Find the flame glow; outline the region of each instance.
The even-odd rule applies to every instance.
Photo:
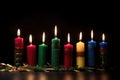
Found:
[[[68,33],[68,35],[67,40],[69,44],[70,42],[70,33]]]
[[[103,32],[102,36],[102,40],[105,41],[105,34]]]
[[[91,39],[93,39],[93,30],[91,30]]]
[[[82,39],[82,32],[80,32],[79,37],[80,42]]]
[[[18,29],[17,31],[17,35],[19,38],[20,34],[20,29]]]
[[[45,32],[43,32],[42,39],[43,44],[45,41]]]
[[[32,35],[30,33],[29,38],[29,42],[32,43]]]
[[[54,33],[55,31],[55,36],[57,36],[57,25],[55,25],[55,30]]]

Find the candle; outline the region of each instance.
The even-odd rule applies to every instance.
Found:
[[[68,43],[64,45],[64,68],[68,68],[72,67],[72,56],[73,50],[73,46],[74,45],[70,44],[70,33],[68,33],[68,39],[67,37]]]
[[[102,42],[99,43],[100,49],[100,54],[101,66],[104,66],[106,62],[105,57],[107,56],[105,56],[107,53],[107,42],[105,42],[105,34],[103,32],[102,37]]]
[[[39,45],[38,54],[38,65],[42,67],[44,67],[44,66],[46,63],[47,50],[47,46],[48,47],[45,43],[45,32],[43,32],[42,39],[42,41],[43,43]]]
[[[76,54],[77,52],[76,62],[77,68],[81,68],[85,67],[85,60],[84,56],[85,48],[85,43],[81,41],[82,39],[82,32],[80,32],[79,39],[80,41],[76,43]]]
[[[18,49],[23,49],[24,45],[24,40],[21,36],[20,38],[20,29],[17,30],[17,36],[19,37],[15,38],[15,48]]]
[[[14,64],[16,67],[21,66],[22,66],[22,58],[24,45],[24,40],[21,36],[20,38],[20,29],[18,29],[17,32],[17,37],[15,39],[15,51],[14,60]]]
[[[95,51],[96,41],[93,40],[93,30],[91,30],[91,39],[92,40],[88,41],[88,66],[90,67],[94,67],[95,65]]]
[[[52,67],[56,67],[59,66],[59,62],[60,50],[60,40],[57,36],[57,26],[55,24],[55,32],[54,30],[55,36],[52,40],[51,51],[52,51],[51,54],[51,63]]]
[[[27,61],[28,65],[35,66],[36,64],[36,45],[32,44],[32,35],[30,33],[29,38],[29,42],[30,44],[26,47],[27,49]]]

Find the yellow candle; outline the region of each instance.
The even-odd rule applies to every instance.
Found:
[[[85,43],[81,41],[82,39],[82,32],[80,32],[79,39],[80,41],[76,43],[76,51],[77,55],[76,60],[76,64],[78,68],[83,68],[85,65],[85,63],[84,53],[85,49]]]

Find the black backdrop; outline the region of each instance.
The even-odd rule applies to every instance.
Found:
[[[29,34],[33,34],[33,43],[37,45],[37,46],[42,43],[41,40],[42,32],[45,31],[46,33],[46,44],[48,44],[49,48],[48,56],[47,57],[49,63],[50,61],[50,57],[51,51],[50,53],[51,44],[51,40],[54,36],[54,26],[57,25],[58,27],[58,36],[61,40],[61,63],[62,65],[63,57],[63,45],[68,42],[66,41],[67,33],[70,32],[71,36],[71,42],[74,46],[74,51],[75,49],[75,43],[79,41],[78,40],[79,32],[82,31],[83,33],[83,40],[86,44],[87,46],[87,41],[91,40],[90,39],[90,32],[92,28],[94,31],[94,39],[97,43],[97,47],[98,45],[98,44],[101,40],[101,34],[104,32],[106,35],[106,40],[108,43],[108,54],[109,52],[108,59],[108,64],[110,67],[117,68],[119,63],[119,37],[118,27],[117,22],[118,15],[117,14],[116,8],[113,7],[109,5],[103,4],[95,4],[97,5],[90,4],[87,8],[87,4],[83,6],[81,6],[78,4],[68,4],[70,5],[63,4],[65,5],[59,4],[50,4],[40,5],[40,4],[33,6],[33,4],[26,5],[28,4],[21,5],[15,4],[14,6],[9,4],[10,5],[5,5],[9,7],[1,7],[1,11],[0,20],[1,20],[0,25],[0,35],[1,33],[0,42],[0,62],[9,63],[9,64],[13,64],[14,49],[14,39],[16,36],[16,32],[19,27],[21,30],[21,36],[24,38],[25,42],[25,47],[29,44],[28,39]],[[26,62],[25,52],[24,50],[24,61]],[[75,50],[74,52],[74,57],[75,55]]]

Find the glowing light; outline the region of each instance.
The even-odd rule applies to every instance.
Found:
[[[67,40],[69,44],[70,42],[70,33],[68,33],[68,35]]]
[[[43,44],[45,41],[45,32],[43,32],[42,39]]]
[[[20,34],[20,29],[18,29],[17,31],[17,35],[19,38]]]
[[[30,33],[29,38],[29,43],[32,43],[32,35]]]
[[[56,37],[57,35],[57,25],[55,25],[55,31],[54,29],[55,35]]]
[[[91,39],[93,39],[93,30],[91,30]]]
[[[80,32],[79,37],[80,42],[82,39],[82,32]]]
[[[102,36],[102,40],[105,41],[105,34],[103,32]]]

